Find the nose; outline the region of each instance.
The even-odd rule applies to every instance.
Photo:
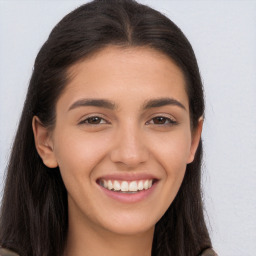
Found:
[[[124,165],[128,168],[133,168],[141,164],[146,162],[149,158],[149,151],[146,145],[142,135],[143,132],[138,129],[129,127],[125,128],[121,130],[121,128],[116,135],[115,140],[114,146],[111,151],[111,161],[115,163],[119,163]]]

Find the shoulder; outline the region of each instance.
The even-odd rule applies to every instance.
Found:
[[[212,249],[210,248],[205,250],[199,255],[202,256],[218,256],[217,253]]]
[[[18,254],[10,250],[2,248],[0,248],[0,256],[20,256]]]

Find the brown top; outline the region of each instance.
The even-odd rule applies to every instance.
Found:
[[[204,250],[200,256],[218,256],[216,253],[213,249],[208,249]]]
[[[18,254],[10,250],[2,248],[0,248],[0,256],[20,256]]]

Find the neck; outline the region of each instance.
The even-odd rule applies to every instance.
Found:
[[[100,255],[109,256],[132,256],[136,255],[145,256],[150,256],[153,242],[154,228],[147,231],[136,234],[118,234],[102,228],[92,223],[80,222],[80,224],[77,220],[72,220],[72,218],[69,218],[69,227],[66,246],[64,256],[102,256]]]
[[[67,244],[65,252],[65,256],[74,256],[72,255],[81,256],[102,256],[100,255],[109,256],[132,256],[136,255],[145,256],[150,256],[151,254],[152,241],[153,237],[150,239],[147,238],[142,234],[134,236],[112,235],[108,235],[103,237],[97,235],[95,236],[87,235],[83,234],[83,237],[76,238],[76,236],[68,236]]]
[[[70,231],[68,232],[67,243],[65,252],[65,256],[102,256],[100,255],[109,256],[132,256],[136,255],[145,256],[150,256],[151,252],[154,230],[149,231],[134,235],[129,235],[115,234],[111,232],[107,231],[99,233],[95,230],[93,231],[87,228],[84,232],[82,229]]]

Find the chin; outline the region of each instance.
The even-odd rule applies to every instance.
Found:
[[[109,221],[104,225],[107,230],[113,233],[115,233],[121,235],[136,235],[141,234],[146,232],[150,232],[154,230],[155,225],[157,221],[154,221],[146,219],[144,214],[144,219],[131,217],[127,218],[117,219],[116,221],[109,223]]]

